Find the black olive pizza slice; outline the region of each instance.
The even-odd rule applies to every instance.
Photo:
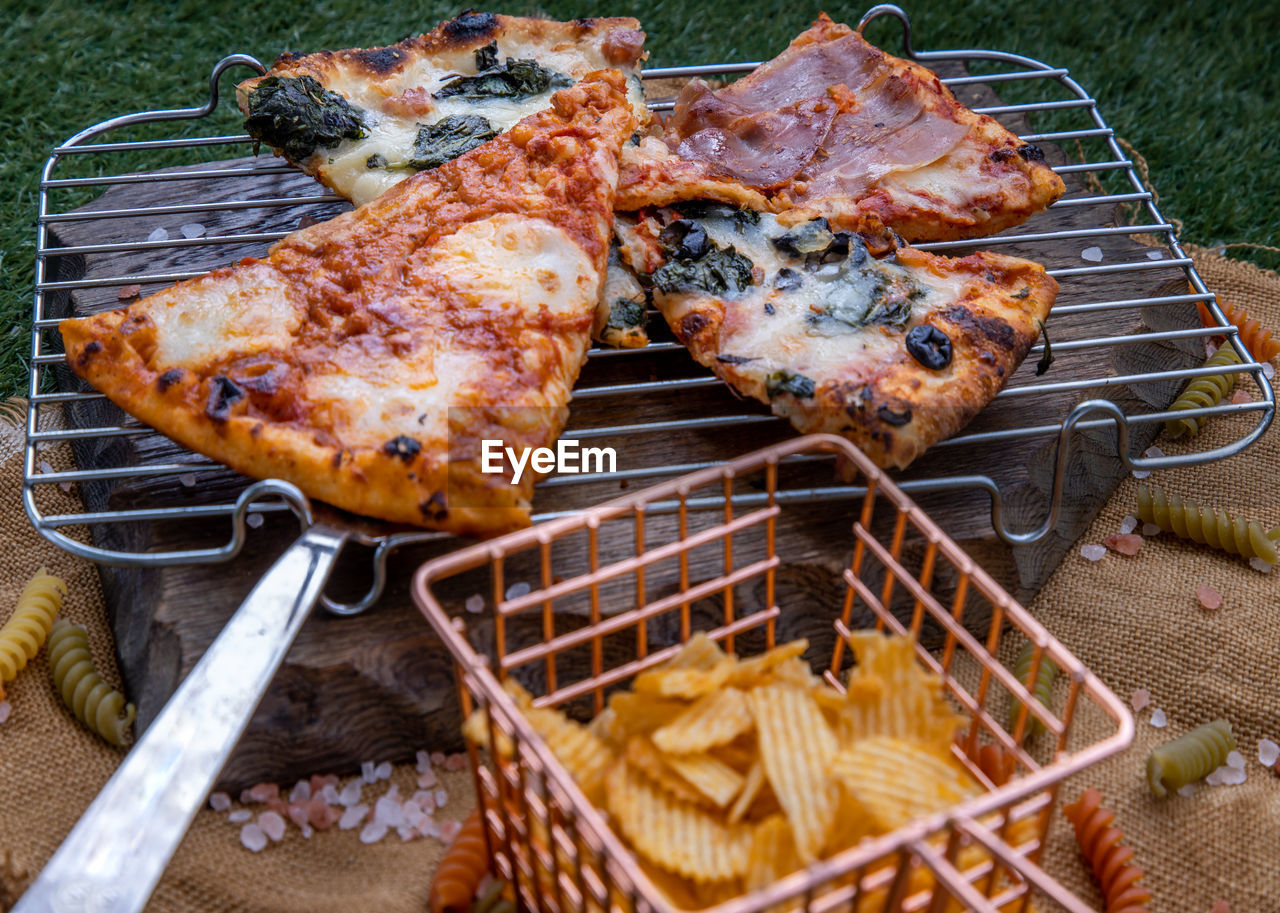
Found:
[[[265,75],[248,80],[237,86],[237,101],[246,118],[246,132],[357,206],[367,203],[415,172],[433,168],[506,131],[523,118],[548,107],[553,93],[600,69],[618,69],[627,77],[627,98],[640,126],[650,122],[639,73],[645,36],[634,18],[577,19],[569,23],[468,11],[424,34],[384,47],[282,55]]]
[[[762,401],[802,431],[844,434],[881,466],[904,468],[934,444],[961,429],[997,394],[1032,347],[1056,296],[1057,284],[1038,263],[990,253],[978,253],[956,260],[902,246],[879,259],[871,254],[859,235],[832,231],[824,218],[784,227],[774,215],[702,202],[646,213],[637,220],[618,220],[625,256],[650,282],[655,303],[691,355],[741,393]]]
[[[499,138],[431,171],[421,172],[372,203],[281,239],[266,255],[176,285],[121,309],[60,323],[69,366],[121,408],[186,446],[250,476],[290,480],[310,496],[364,515],[464,534],[496,534],[528,523],[533,478],[515,479],[485,457],[484,440],[518,449],[553,446],[567,418],[571,388],[583,364],[607,262],[620,146],[636,127],[622,74],[607,70],[556,93],[549,109],[532,115]]]
[[[837,229],[881,233],[891,230],[914,242],[983,237],[1020,223],[1056,200],[1066,189],[1036,147],[1023,142],[993,119],[962,106],[933,71],[874,48],[854,30],[823,15],[779,55],[739,81],[715,90],[696,78],[683,89],[661,137],[648,136],[625,148],[616,208],[626,211],[696,199],[713,199],[781,214],[792,222],[823,216]]]

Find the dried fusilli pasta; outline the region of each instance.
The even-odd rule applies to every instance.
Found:
[[[1035,644],[1028,640],[1021,649],[1015,662],[1013,669],[1016,678],[1025,685],[1035,698],[1047,708],[1051,707],[1052,687],[1059,670],[1047,655],[1043,655],[1034,680],[1028,684],[1028,677],[1032,669],[1035,655]],[[1011,704],[1008,723],[1008,731],[1013,732],[1022,709],[1021,701],[1015,699]],[[1034,736],[1044,731],[1044,723],[1028,712],[1026,734]]]
[[[1016,765],[1016,758],[999,744],[993,743],[988,743],[977,747],[971,756],[974,763],[991,782],[996,787],[1003,786],[1010,778],[1014,772]]]
[[[1199,727],[1184,735],[1154,749],[1148,757],[1147,776],[1152,793],[1162,798],[1184,786],[1200,779],[1226,763],[1227,755],[1237,746],[1229,721],[1220,719]]]
[[[430,910],[434,913],[466,913],[472,902],[479,884],[489,870],[489,855],[479,806],[477,807],[463,824],[456,838],[446,850],[437,867],[430,894]]]
[[[136,713],[133,703],[126,704],[124,695],[113,689],[103,681],[93,664],[86,629],[59,619],[53,626],[49,636],[49,662],[55,686],[66,704],[89,729],[114,745],[124,745]]]
[[[1169,407],[1169,411],[1181,411],[1216,406],[1234,388],[1237,377],[1236,372],[1194,378]],[[1169,419],[1165,424],[1165,431],[1168,436],[1175,439],[1185,436],[1196,436],[1207,422],[1208,416]],[[1240,358],[1230,345],[1224,344],[1205,362],[1204,368],[1221,367],[1240,363]]]
[[[1280,354],[1280,340],[1274,339],[1271,331],[1262,327],[1256,319],[1252,319],[1243,308],[1238,308],[1229,303],[1220,301],[1219,303],[1228,321],[1237,327],[1241,341],[1257,361],[1270,361]],[[1204,327],[1213,327],[1218,325],[1204,304],[1198,302],[1197,304]]]
[[[1163,530],[1191,540],[1250,558],[1255,557],[1274,565],[1277,560],[1276,538],[1280,538],[1280,526],[1264,532],[1260,521],[1233,516],[1221,509],[1214,510],[1189,499],[1183,499],[1176,495],[1167,496],[1159,485],[1138,485],[1137,497],[1139,518],[1144,522],[1155,523]]]
[[[1113,825],[1114,813],[1101,806],[1101,796],[1098,790],[1092,788],[1085,791],[1075,803],[1065,806],[1064,813],[1071,822],[1082,853],[1089,862],[1105,898],[1105,913],[1147,913],[1146,905],[1151,899],[1150,892],[1136,883],[1145,873],[1132,862],[1134,854],[1132,848],[1119,845],[1124,835]]]
[[[13,614],[0,630],[0,684],[11,681],[44,644],[66,591],[65,583],[42,567],[28,583],[20,596]]]

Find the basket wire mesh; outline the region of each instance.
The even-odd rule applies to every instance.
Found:
[[[218,109],[220,81],[233,68],[265,71],[254,57],[235,53],[214,66],[205,105],[124,115],[88,128],[54,149],[41,174],[23,502],[34,525],[47,538],[75,554],[108,564],[141,566],[229,560],[239,552],[262,513],[293,510],[306,525],[309,513],[248,484],[210,460],[183,451],[145,462],[132,455],[157,433],[121,412],[103,408],[103,396],[66,376],[57,322],[69,312],[71,295],[96,307],[116,306],[116,290],[136,284],[150,291],[224,264],[231,255],[259,255],[303,219],[329,217],[341,201],[268,154],[210,167],[203,160],[246,151],[252,140],[244,135],[201,132]],[[1074,191],[1020,228],[978,241],[918,244],[932,252],[1015,248],[1023,257],[1066,239],[1083,247],[1115,237],[1146,235],[1162,242],[1139,260],[1050,267],[1063,289],[1049,322],[1061,380],[1042,380],[1029,369],[1043,353],[1041,345],[976,423],[934,449],[946,457],[1033,439],[1056,449],[1048,501],[1037,524],[1012,520],[1005,508],[1005,488],[992,474],[946,472],[945,461],[900,478],[901,487],[913,493],[970,490],[990,498],[991,528],[1009,544],[1032,544],[1051,534],[1060,519],[1069,455],[1083,433],[1108,433],[1118,461],[1128,468],[1148,470],[1209,462],[1237,453],[1264,433],[1275,411],[1271,386],[1206,288],[1089,94],[1063,70],[1016,54],[982,50],[915,51],[907,17],[895,6],[869,10],[860,26],[880,15],[902,20],[905,54],[929,66],[980,65],[995,71],[943,79],[956,92],[975,85],[1035,87],[1039,101],[977,108],[995,117],[1079,116],[1084,127],[1021,135],[1029,143],[1087,143],[1099,154],[1054,167],[1064,178],[1117,175],[1126,189],[1112,192]],[[669,336],[639,350],[592,348],[564,437],[660,450],[662,458],[608,473],[554,476],[538,486],[535,520],[549,519],[641,481],[650,482],[703,468],[741,449],[720,452],[660,444],[681,434],[713,442],[720,433],[743,432],[780,439],[788,433],[783,421],[725,394],[710,407],[654,415],[640,410],[647,402],[718,391],[721,381],[680,356],[680,345]],[[1111,392],[1234,371],[1250,375],[1263,395],[1256,402],[1230,402],[1177,413],[1185,418],[1248,414],[1253,420],[1229,445],[1172,456],[1139,456],[1130,445],[1131,431],[1169,419],[1171,412],[1111,396]],[[1194,344],[1212,335],[1226,336],[1243,363],[1216,369],[1169,367],[1148,371],[1082,370],[1072,357],[1143,344]],[[1076,321],[1109,312],[1152,313],[1205,303],[1218,326],[1156,329],[1102,336],[1072,332]],[[52,486],[145,486],[179,482],[189,489],[180,500],[135,497],[127,504],[62,514],[41,495]],[[126,525],[170,522],[217,522],[207,546],[178,551],[123,545],[102,533]],[[1131,297],[1092,296],[1090,281],[1160,271],[1187,290]],[[198,216],[208,222],[246,210],[261,216],[261,230],[163,236],[150,226]],[[811,474],[776,493],[776,499],[815,503],[860,497],[861,491]],[[96,466],[54,472],[44,450],[67,442],[98,447]],[[142,206],[80,208],[90,194],[141,185],[161,198]],[[647,81],[742,74],[757,63],[649,69]],[[396,547],[441,537],[420,531],[377,540],[374,583],[366,602],[382,590],[386,555]],[[59,232],[128,224],[129,241],[64,243]],[[1044,395],[1087,391],[1093,396],[1049,415],[1037,405]],[[1109,214],[1119,204],[1137,205],[1146,218],[1133,225],[1108,224]],[[165,202],[162,190],[183,187],[201,188],[197,202]],[[1087,213],[1082,228],[1045,228],[1046,218]],[[184,268],[129,268],[138,257],[178,260]],[[67,428],[50,427],[49,412],[64,409],[78,418]],[[157,172],[151,156],[182,157],[188,163]],[[143,128],[162,137],[115,140],[110,135]],[[84,274],[62,279],[66,264],[92,262]],[[983,419],[1002,410],[1015,419],[986,428]],[[70,530],[87,527],[95,534],[88,543]],[[261,181],[254,193],[244,193],[243,181]],[[225,484],[192,486],[195,476]]]
[[[1038,868],[1060,782],[1124,747],[1133,739],[1133,718],[1114,694],[986,573],[862,454],[840,437],[813,434],[522,531],[442,556],[423,565],[414,578],[413,597],[454,658],[462,715],[486,709],[489,745],[511,744],[510,750],[484,751],[467,734],[496,875],[512,882],[525,908],[547,913],[586,910],[673,910],[517,707],[502,682],[512,676],[534,695],[534,707],[554,706],[582,719],[599,713],[609,692],[671,656],[698,629],[745,657],[801,635],[811,640],[806,659],[839,691],[851,659],[843,640],[852,628],[870,627],[917,638],[917,658],[938,675],[966,721],[952,751],[986,788],[979,796],[848,849],[766,887],[716,905],[718,913],[749,913],[772,909],[876,911],[1029,909],[1033,894],[1040,909],[1090,909]],[[844,597],[820,608],[778,598],[776,574],[796,556],[788,521],[806,508],[777,499],[780,470],[789,457],[838,454],[856,469],[864,496],[840,515],[846,539],[830,546],[846,556]],[[1053,709],[1030,698],[1029,689],[1042,661],[1056,663],[1068,685]],[[1035,644],[1031,675],[1022,682],[996,659],[1002,643],[1023,638]],[[983,745],[994,745],[1015,759],[1014,776],[999,786],[975,762]],[[766,498],[746,511],[735,510],[733,492],[762,489]],[[1023,743],[1034,716],[1048,733],[1029,750]],[[694,500],[719,495],[722,511],[697,510]],[[1022,705],[1007,727],[1002,712],[1015,699]],[[488,593],[484,612],[463,604]],[[652,513],[653,506],[672,502],[676,510]]]

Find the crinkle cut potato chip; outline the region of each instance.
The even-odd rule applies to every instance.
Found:
[[[850,673],[847,685],[847,709],[843,712],[838,729],[841,745],[872,735],[890,735],[927,744],[939,756],[948,756],[957,729],[966,721],[945,702],[941,681],[916,661],[914,639],[889,637],[875,631],[859,631],[850,633],[848,641],[858,663]]]
[[[752,728],[753,718],[747,707],[743,692],[731,686],[705,695],[669,723],[653,733],[654,744],[666,753],[691,754],[729,743]]]
[[[837,749],[836,739],[817,704],[808,692],[789,683],[760,686],[748,692],[747,699],[755,720],[762,762],[769,782],[790,822],[798,853],[806,863],[816,859],[834,822],[838,798],[834,784],[828,775],[828,766]]]
[[[586,727],[549,708],[534,708],[531,697],[512,682],[504,685],[517,706],[590,799],[608,812],[613,827],[628,842],[656,887],[679,909],[703,909],[768,884],[806,865],[953,806],[981,792],[983,787],[952,755],[953,738],[963,719],[948,703],[942,681],[920,663],[913,640],[870,631],[848,638],[857,663],[848,674],[847,694],[833,688],[802,660],[808,642],[796,641],[741,661],[704,635],[696,635],[667,663],[636,676],[633,691],[615,690],[603,712]],[[1036,815],[1002,828],[998,814],[983,819],[1017,847],[1038,836]],[[964,870],[991,861],[981,846],[964,846],[956,863]],[[467,737],[482,745],[488,739],[486,719],[478,712],[465,723]],[[931,889],[933,877],[923,870],[910,874],[908,895]],[[855,910],[871,910],[888,898],[882,887],[864,895]],[[1004,874],[974,884],[997,893],[1010,883]],[[768,913],[785,913],[798,907],[799,897],[781,902]],[[546,829],[533,826],[528,833],[545,844]],[[940,834],[927,838],[942,851],[946,839]]]
[[[666,664],[643,672],[634,679],[633,687],[636,693],[695,699],[724,686],[734,668],[734,660],[725,654],[718,644],[704,634],[699,633],[692,636],[674,658]]]
[[[752,828],[745,825],[726,825],[716,816],[696,806],[675,798],[654,785],[622,760],[612,767],[606,777],[607,806],[621,832],[644,857],[667,870],[686,876],[700,883],[735,879],[745,874],[752,841]]]
[[[920,745],[890,736],[873,736],[858,741],[836,754],[830,765],[830,771],[840,784],[873,818],[878,832],[887,832],[918,818],[943,810],[982,791],[967,771],[952,759],[938,756]]]

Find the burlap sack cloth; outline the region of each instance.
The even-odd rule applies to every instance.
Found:
[[[1280,910],[1280,779],[1257,761],[1257,742],[1265,736],[1280,742],[1280,574],[1263,575],[1243,561],[1167,536],[1149,538],[1136,558],[1111,554],[1092,564],[1074,548],[1033,606],[1035,612],[1072,650],[1125,699],[1136,689],[1149,689],[1153,706],[1139,713],[1134,747],[1066,784],[1062,796],[1072,798],[1090,784],[1101,789],[1146,871],[1155,911],[1205,913],[1218,898],[1228,899],[1234,912]],[[430,838],[403,843],[393,834],[373,846],[360,843],[357,830],[318,832],[308,841],[291,825],[284,840],[255,855],[244,849],[225,813],[201,811],[147,908],[156,911],[420,912],[441,846]],[[123,756],[80,728],[53,692],[43,651],[9,689],[13,717],[0,726],[0,908],[7,907],[42,866]],[[96,660],[117,684],[96,571],[91,564],[69,557],[32,532],[20,504],[20,432],[9,431],[0,450],[0,601],[6,616],[26,579],[43,563],[67,579],[70,589],[64,617],[89,626]],[[1217,716],[1231,720],[1247,763],[1248,781],[1241,786],[1199,786],[1193,796],[1154,801],[1143,778],[1149,748]],[[1218,464],[1154,475],[1170,490],[1274,523],[1280,522],[1276,472],[1280,435],[1274,427],[1246,453]],[[1196,262],[1211,289],[1273,327],[1280,327],[1280,275],[1197,251]],[[1102,906],[1065,826],[1057,822],[1046,860],[1048,870],[1087,900]],[[1136,480],[1125,481],[1079,544],[1099,543],[1134,512]],[[473,799],[466,774],[452,774],[444,784],[452,797],[442,817],[462,818]],[[1195,445],[1198,449],[1230,442],[1251,418],[1215,419]],[[1224,596],[1221,610],[1205,611],[1195,597],[1200,583],[1212,584]],[[412,793],[415,773],[406,765],[393,775],[404,796]],[[1167,728],[1150,725],[1153,708],[1166,712]],[[1174,454],[1179,446],[1161,439],[1160,446]],[[1083,715],[1079,727],[1103,725]],[[64,510],[79,509],[71,493]]]

